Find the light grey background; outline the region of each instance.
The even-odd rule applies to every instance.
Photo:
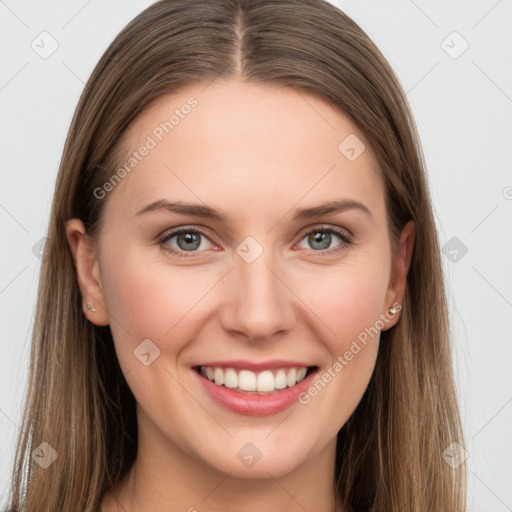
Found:
[[[470,511],[512,511],[512,339],[512,153],[512,5],[510,0],[453,1],[397,0],[383,2],[352,0],[333,2],[362,26],[388,59],[402,83],[413,110],[423,144],[441,241],[446,246],[444,258],[454,333],[456,373],[468,446]],[[1,136],[0,167],[3,182],[0,190],[1,250],[0,271],[1,354],[0,363],[0,506],[4,504],[28,366],[29,346],[40,262],[33,249],[45,234],[55,179],[67,130],[82,88],[98,59],[119,30],[150,2],[115,0],[82,0],[45,2],[0,0],[0,42],[1,48],[0,101]],[[59,46],[47,59],[39,55],[52,49],[53,38]],[[65,411],[48,411],[56,415]]]

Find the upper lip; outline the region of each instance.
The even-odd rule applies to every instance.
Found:
[[[210,361],[195,365],[197,367],[201,366],[233,368],[250,370],[256,372],[271,369],[293,367],[302,367],[307,368],[315,365],[313,365],[297,361],[283,360],[272,360],[260,362],[254,362],[246,360],[225,360],[221,361]]]

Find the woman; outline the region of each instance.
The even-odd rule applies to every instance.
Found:
[[[390,67],[366,34],[341,11],[323,1],[159,1],[140,14],[119,34],[98,63],[83,92],[69,132],[59,172],[41,272],[28,395],[13,477],[12,508],[33,511],[255,510],[290,511],[463,511],[465,507],[465,465],[446,463],[445,452],[464,445],[453,380],[445,298],[437,238],[417,135],[403,92]]]

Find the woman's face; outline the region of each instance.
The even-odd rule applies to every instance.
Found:
[[[78,236],[78,260],[93,262],[79,271],[84,303],[92,302],[97,312],[84,311],[93,324],[110,324],[120,365],[138,404],[139,452],[151,452],[155,460],[175,452],[233,476],[280,476],[328,451],[333,454],[336,435],[359,403],[372,375],[378,351],[379,330],[390,328],[397,320],[387,310],[401,299],[412,239],[404,230],[397,257],[393,262],[385,208],[385,190],[369,147],[349,119],[317,97],[287,88],[220,79],[208,85],[191,86],[156,102],[133,122],[124,141],[125,152],[113,179],[95,194],[105,202],[102,227],[95,246]],[[67,230],[71,245],[79,222],[72,221]],[[340,207],[331,209],[313,209],[335,202]],[[116,173],[126,163],[125,172]]]

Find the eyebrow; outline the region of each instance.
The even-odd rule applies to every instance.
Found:
[[[188,215],[200,218],[209,219],[225,223],[226,219],[220,212],[210,207],[203,205],[179,202],[171,202],[165,199],[161,199],[147,205],[136,213],[137,216],[150,212],[163,210],[184,215]],[[373,216],[369,208],[357,201],[346,199],[338,199],[325,202],[315,206],[296,210],[293,216],[292,220],[301,220],[341,212],[352,209],[360,210],[373,219]]]

